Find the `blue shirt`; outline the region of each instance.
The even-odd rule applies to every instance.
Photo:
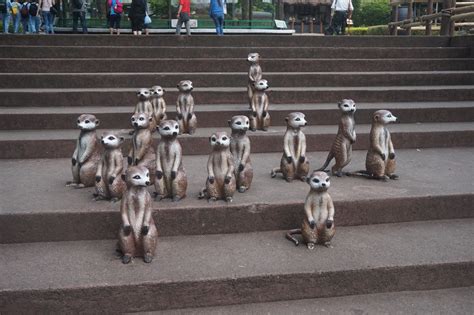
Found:
[[[219,0],[214,0],[210,0],[210,3],[209,14],[215,14],[219,15],[220,14],[224,14],[223,7],[225,5],[225,1],[224,0],[220,0],[221,1],[221,5],[219,5]]]

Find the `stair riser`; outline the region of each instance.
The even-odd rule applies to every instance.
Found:
[[[287,90],[283,91],[271,90],[268,93],[270,104],[289,104],[332,103],[348,97],[358,102],[412,102],[435,101],[464,101],[474,99],[474,89],[445,89],[441,88],[426,90],[405,89],[369,90],[362,89],[358,90],[346,89],[341,90],[301,91]],[[40,107],[45,106],[79,106],[83,107],[92,106],[128,106],[136,104],[136,97],[134,92],[123,92],[119,91],[107,92],[96,91],[92,92],[25,92],[21,93],[8,91],[9,92],[0,92],[0,106]],[[242,89],[241,91],[193,91],[195,104],[240,104],[248,103],[248,97],[246,91]],[[177,98],[178,92],[172,91],[167,93],[167,99],[173,100]]]
[[[227,205],[222,202],[219,206],[215,206],[171,209],[160,205],[164,203],[154,202],[155,211],[154,216],[160,236],[196,235],[209,234],[238,233],[293,229],[301,226],[303,211],[303,203],[289,203],[278,205],[261,204],[241,205]],[[119,211],[107,211],[83,213],[73,213],[65,211],[60,212],[37,214],[22,214],[0,215],[0,227],[3,233],[0,243],[16,243],[62,241],[116,239],[121,220]],[[470,209],[474,201],[474,195],[458,195],[454,196],[442,196],[377,200],[335,201],[336,214],[335,221],[337,226],[369,225],[387,223],[395,223],[415,221],[472,218],[474,214]],[[188,196],[187,198],[196,198],[198,196]]]
[[[14,73],[68,73],[97,72],[172,72],[176,73],[183,72],[238,72],[247,71],[249,66],[244,58],[240,59],[205,59],[197,61],[190,59],[169,59],[165,60],[155,59],[130,60],[124,59],[113,60],[107,59],[78,59],[74,60],[64,59],[54,59],[50,60],[44,59],[37,60],[33,59],[0,59],[0,68],[3,72]],[[459,70],[474,70],[474,59],[415,59],[403,60],[391,59],[387,60],[377,59],[346,60],[342,59],[335,60],[329,59],[324,60],[320,59],[269,59],[262,61],[262,69],[267,72],[327,72],[360,71],[436,71]],[[173,87],[176,82],[171,82]]]
[[[371,58],[375,59],[398,58],[467,58],[471,55],[469,48],[460,47],[456,48],[408,48],[404,49],[382,48],[371,48],[309,47],[302,49],[296,49],[292,47],[265,48],[259,47],[233,47],[225,49],[202,47],[113,47],[36,47],[0,46],[0,58],[86,58],[102,56],[104,58],[241,58],[245,60],[248,53],[258,52],[262,58],[325,58],[358,59]]]
[[[79,112],[72,114],[0,114],[0,130],[65,129],[76,128],[75,122],[82,112]],[[467,122],[474,121],[474,107],[446,108],[430,108],[426,109],[418,108],[393,109],[388,106],[383,109],[390,110],[402,119],[403,123],[432,122]],[[312,110],[304,110],[298,109],[298,105],[294,105],[294,110],[271,110],[272,126],[281,126],[285,125],[285,118],[291,111],[301,111],[305,114],[307,122],[311,125],[321,125],[336,124],[340,118],[335,104],[335,110],[322,110],[317,108],[316,104]],[[233,110],[225,111],[200,112],[196,105],[196,114],[200,128],[208,128],[212,127],[221,128],[228,128],[228,120],[235,115],[248,115],[251,113],[246,109],[246,105],[241,105],[242,111]],[[86,107],[82,113],[87,113],[94,114],[101,122],[101,128],[112,129],[123,129],[132,128],[129,122],[134,107],[130,105],[130,113],[113,113],[107,114],[90,112]],[[355,116],[357,124],[370,124],[372,115],[375,109],[358,109]],[[174,108],[168,112],[168,119],[175,119],[175,111]]]
[[[314,36],[310,37],[304,36],[253,35],[231,36],[225,36],[217,40],[215,35],[204,36],[200,35],[188,37],[183,36],[179,37],[172,35],[165,35],[142,37],[136,37],[124,35],[118,37],[114,36],[107,37],[102,35],[95,35],[89,34],[85,36],[79,35],[61,35],[57,35],[48,37],[28,36],[2,36],[2,45],[73,46],[190,46],[213,47],[273,47],[277,42],[280,47],[445,47],[449,46],[450,38],[437,36],[429,37],[393,37],[381,36],[369,37],[365,36],[333,37]]]
[[[0,81],[0,88],[111,88],[150,87],[156,85],[163,85],[172,86],[184,78],[191,80],[196,87],[246,87],[248,82],[246,73],[238,74],[170,74],[162,75],[139,73],[141,74],[101,75],[43,75],[11,74],[3,75],[4,80]],[[307,74],[303,73],[293,74],[264,74],[271,87],[318,87],[383,86],[442,85],[474,85],[474,73],[444,73],[440,72],[423,74],[417,73],[387,74],[338,74],[327,73],[323,74]]]
[[[37,311],[46,312],[89,312],[94,313],[101,309],[117,313],[139,311],[250,303],[349,295],[414,290],[428,290],[468,286],[472,286],[474,282],[472,271],[474,263],[469,262],[424,265],[384,268],[370,268],[358,270],[325,272],[321,273],[303,273],[287,275],[271,275],[221,280],[207,280],[173,283],[161,283],[131,284],[127,287],[119,286],[104,286],[81,288],[70,288],[66,290],[47,290],[11,291],[0,293],[0,301],[4,311],[17,313],[22,311],[27,312]]]
[[[74,140],[25,140],[17,141],[0,141],[0,159],[7,159],[55,158],[66,158],[71,156],[76,144]],[[396,149],[419,148],[454,147],[470,147],[474,146],[474,132],[470,130],[465,131],[433,132],[422,132],[392,133],[392,140]],[[250,135],[252,146],[252,152],[256,153],[281,152],[280,144],[282,140],[282,136],[269,134],[262,136]],[[204,137],[184,137],[180,139],[183,149],[183,154],[190,155],[207,155],[209,152],[208,136]],[[334,134],[323,134],[319,135],[311,134],[306,135],[308,151],[328,151],[334,139]],[[354,150],[365,150],[368,146],[369,141],[367,133],[358,133],[356,143],[353,147]],[[124,148],[130,148],[129,140],[126,140]]]

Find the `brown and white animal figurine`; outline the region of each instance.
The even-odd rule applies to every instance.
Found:
[[[307,245],[308,249],[314,249],[315,244],[325,245],[326,247],[330,247],[330,243],[335,233],[334,217],[335,211],[332,199],[327,191],[330,186],[330,177],[324,172],[316,171],[311,174],[307,181],[310,186],[310,190],[305,200],[304,208],[306,216],[303,222],[301,229],[294,229],[287,232],[286,238],[294,242],[296,246],[300,243],[293,235],[298,234],[302,234],[303,240]]]
[[[127,189],[124,194],[121,203],[121,213],[122,225],[119,232],[119,249],[122,254],[122,262],[125,264],[129,263],[133,257],[142,257],[146,263],[150,263],[153,259],[157,243],[158,233],[152,215],[152,200],[147,188],[151,183],[148,169],[143,166],[133,166],[128,168],[126,174],[122,175],[127,185]]]
[[[96,129],[99,125],[100,121],[93,115],[87,114],[83,114],[77,118],[77,125],[81,130],[78,138],[76,142],[76,147],[72,157],[72,172],[73,180],[66,183],[66,186],[77,187],[75,188],[92,187],[95,183],[95,176],[99,162],[101,158],[101,149],[96,134]]]
[[[245,134],[249,128],[249,118],[243,115],[233,116],[228,122],[232,131],[231,135],[230,148],[234,161],[234,171],[236,179],[237,190],[242,193],[250,188],[253,177],[253,170],[250,159],[251,143],[249,137]]]
[[[255,88],[252,99],[251,104],[250,129],[253,131],[260,130],[267,131],[270,125],[270,115],[268,111],[269,109],[269,100],[267,95],[264,91],[268,89],[268,84],[267,80],[261,79],[255,83]]]
[[[317,169],[317,171],[323,171],[329,164],[332,159],[335,158],[335,163],[332,168],[332,175],[340,177],[342,176],[342,169],[350,163],[352,154],[352,144],[354,144],[356,140],[355,124],[354,115],[356,108],[355,102],[350,99],[343,99],[338,105],[341,115],[337,134],[330,151],[324,164],[321,168]]]
[[[400,177],[395,174],[396,163],[395,158],[395,153],[389,130],[386,127],[389,123],[396,122],[397,118],[389,110],[378,110],[373,114],[371,131],[370,132],[370,145],[366,157],[366,170],[348,174],[349,175],[356,175],[374,179],[384,180],[393,179],[397,179]]]
[[[187,178],[182,161],[182,148],[177,138],[179,131],[179,126],[177,122],[173,120],[162,120],[157,128],[161,138],[156,151],[156,178],[155,182],[156,196],[155,200],[159,201],[164,198],[172,198],[173,201],[178,201],[186,196],[187,182]]]
[[[136,94],[138,99],[138,103],[136,104],[134,114],[141,113],[145,113],[149,115],[153,119],[149,125],[151,132],[155,132],[156,125],[153,106],[150,100],[151,96],[151,94],[150,90],[145,88],[142,88],[138,90]]]
[[[291,182],[295,178],[305,181],[309,170],[309,162],[306,156],[306,139],[304,134],[301,130],[301,128],[307,125],[304,114],[299,112],[292,112],[285,119],[287,123],[287,129],[284,136],[283,147],[284,152],[281,159],[280,168],[274,168],[271,172],[271,177],[275,178],[277,173],[281,173],[287,182]]]
[[[134,131],[132,139],[132,144],[128,156],[128,165],[139,166],[143,166],[147,167],[150,173],[150,179],[152,183],[154,183],[156,166],[155,157],[155,152],[152,145],[153,143],[152,133],[148,125],[154,120],[146,113],[136,113],[131,118],[131,123],[135,130]]]
[[[208,177],[206,181],[206,187],[202,189],[199,195],[200,199],[207,197],[209,202],[222,199],[232,203],[236,187],[236,182],[234,172],[234,160],[229,148],[230,144],[230,138],[226,132],[218,132],[213,134],[209,139],[213,151],[210,153],[207,165]]]
[[[126,188],[125,183],[121,177],[124,163],[121,147],[124,141],[124,137],[119,136],[112,132],[105,132],[101,138],[101,142],[105,150],[102,156],[102,158],[98,166],[95,179],[96,179],[95,187],[96,189],[95,200],[111,200],[115,202],[122,198],[122,195]]]
[[[179,82],[177,86],[179,91],[180,92],[178,96],[176,109],[177,113],[177,120],[179,124],[179,128],[181,133],[187,133],[191,135],[195,132],[197,125],[197,120],[196,116],[194,112],[194,101],[193,97],[191,93],[193,89],[193,83],[189,80],[184,80]]]
[[[249,106],[251,109],[251,105],[254,91],[255,87],[255,83],[262,79],[262,70],[260,64],[259,66],[260,59],[260,55],[257,53],[249,53],[247,59],[247,60],[250,65],[248,73],[248,84],[247,89],[249,102]]]
[[[153,109],[153,113],[155,121],[157,126],[159,125],[161,121],[167,119],[166,110],[166,103],[163,97],[165,90],[160,86],[154,86],[150,89],[151,97],[151,102]]]

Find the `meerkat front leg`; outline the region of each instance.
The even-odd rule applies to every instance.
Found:
[[[288,134],[285,134],[284,141],[284,155],[282,158],[281,162],[281,166],[280,168],[286,181],[290,183],[293,179],[296,171],[294,157],[292,153],[291,149],[293,145],[293,141]]]
[[[156,189],[155,196],[155,201],[159,201],[163,199],[165,197],[164,186],[164,176],[162,167],[160,150],[159,147],[156,151],[156,170],[155,191]]]
[[[308,249],[313,250],[315,245],[317,242],[317,236],[316,223],[313,214],[313,210],[315,206],[311,197],[308,197],[305,202],[305,207],[304,205],[307,221],[303,223],[302,233],[303,237],[305,240]]]
[[[128,201],[129,196],[125,196],[122,200],[121,206],[121,210],[122,226],[119,233],[119,244],[123,255],[122,258],[122,263],[127,264],[131,261],[134,254],[136,252],[134,239],[128,215],[128,210],[129,206]]]
[[[151,228],[150,224],[153,220],[151,219],[152,215],[152,212],[150,196],[147,192],[145,195],[145,199],[141,207],[140,211],[144,211],[144,216],[140,233],[141,233],[143,242],[142,241],[143,248],[143,252],[144,256],[143,258],[144,262],[149,263],[153,260],[153,255],[155,246],[154,238],[149,235]]]
[[[389,154],[385,170],[385,174],[390,177],[389,178],[394,180],[399,179],[399,177],[395,172],[396,165],[396,161],[395,157],[396,157],[392,141],[391,140],[389,136],[388,140],[388,144]]]
[[[251,113],[249,118],[250,126],[250,130],[252,131],[256,131],[258,126],[258,116],[256,104],[257,104],[258,100],[255,94],[253,94],[250,104],[251,109]]]
[[[335,233],[334,222],[334,217],[335,211],[333,202],[331,196],[328,194],[326,195],[327,199],[327,207],[328,215],[327,219],[325,223],[325,232],[324,234],[326,239],[325,240],[324,245],[329,248],[332,248],[331,243],[332,237],[333,237]]]
[[[77,186],[80,182],[80,169],[78,161],[78,154],[79,140],[77,140],[77,142],[75,150],[72,156],[71,163],[71,168],[72,172],[73,180],[66,183],[66,186]]]
[[[178,99],[177,106],[176,105],[177,119],[179,127],[179,134],[181,134],[185,132],[184,118],[183,115],[180,104],[180,99]]]
[[[268,110],[269,108],[269,103],[268,96],[265,95],[264,100],[262,115],[262,129],[263,131],[267,131],[270,125],[270,115]]]
[[[301,181],[306,181],[306,177],[309,171],[309,163],[307,158],[306,157],[306,139],[304,134],[300,130],[298,137],[300,138],[298,152],[299,150],[299,159],[297,162],[298,167],[297,172],[296,170],[298,176]]]
[[[227,202],[232,202],[233,200],[233,195],[235,191],[236,187],[236,180],[234,174],[234,163],[233,159],[230,155],[227,159],[228,168],[224,181],[224,191],[225,197]]]
[[[105,181],[102,177],[102,172],[104,167],[105,161],[103,157],[101,162],[99,162],[95,177],[95,183],[96,181],[95,188],[96,191],[94,195],[95,196],[94,200],[96,201],[105,199],[105,198],[107,194],[107,186]]]
[[[207,167],[208,173],[208,177],[206,183],[206,191],[208,195],[209,199],[207,200],[210,202],[216,201],[218,197],[218,190],[213,169],[213,165],[214,163],[212,153],[209,157]]]

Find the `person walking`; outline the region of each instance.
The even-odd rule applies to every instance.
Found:
[[[146,9],[147,5],[146,0],[132,0],[129,12],[129,17],[131,24],[132,30],[134,35],[141,35],[144,27],[144,22],[146,13]]]
[[[54,34],[53,21],[53,17],[51,13],[51,8],[54,4],[54,0],[39,0],[39,7],[41,11],[41,15],[43,20],[44,25],[46,34]]]
[[[223,34],[224,14],[224,8],[225,4],[223,1],[225,0],[210,0],[209,13],[210,17],[213,19],[215,26],[216,30],[216,34],[220,36],[225,35]]]
[[[177,16],[178,19],[176,27],[176,35],[180,35],[181,33],[181,29],[183,21],[185,23],[186,31],[186,32],[189,37],[191,35],[190,26],[190,0],[179,0],[179,4]]]
[[[332,31],[338,35],[345,35],[346,21],[351,18],[352,13],[354,9],[353,5],[351,0],[334,0],[331,6],[331,9],[334,13],[332,17],[331,27]]]
[[[113,35],[114,31],[119,35],[120,35],[120,27],[121,15],[123,11],[123,5],[121,1],[122,0],[108,0],[107,3],[108,7],[109,25],[109,30],[111,35]]]
[[[86,0],[73,0],[71,1],[72,5],[73,27],[73,33],[77,33],[78,19],[79,21],[80,19],[83,32],[83,34],[87,34],[88,32],[87,28],[85,15],[86,15],[87,8],[87,4]]]

